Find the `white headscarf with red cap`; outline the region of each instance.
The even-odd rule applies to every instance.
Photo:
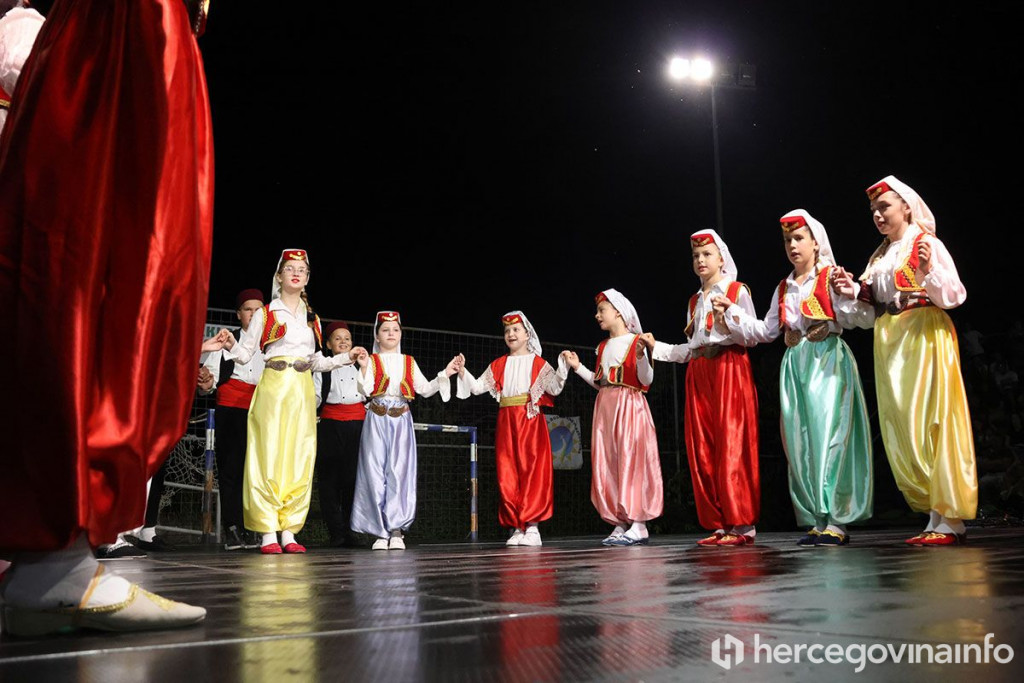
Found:
[[[528,335],[526,347],[528,351],[539,356],[543,356],[540,340],[533,326],[523,312],[519,310],[514,310],[507,313],[502,316],[503,324],[508,325],[507,320],[517,315]]]
[[[373,353],[380,353],[380,347],[377,338],[377,333],[380,325],[386,322],[397,322],[401,328],[402,325],[400,315],[397,311],[386,311],[378,311],[376,315],[373,331],[374,340],[373,345]],[[395,351],[401,354],[401,341]]]
[[[870,187],[874,188],[880,183],[885,183],[891,190],[896,192],[909,205],[911,212],[911,222],[915,223],[922,229],[930,234],[936,234],[936,222],[933,214],[928,206],[913,188],[899,180],[895,176],[889,175]]]
[[[601,292],[618,312],[622,317],[628,331],[634,334],[642,334],[643,332],[639,318],[634,307],[628,299],[615,289],[609,289]]]
[[[785,223],[790,220],[796,218],[801,218],[809,229],[818,246],[818,262],[828,266],[835,266],[836,262],[832,251],[827,233],[823,225],[806,211],[802,209],[796,209],[786,214],[780,218],[780,223]]]
[[[690,238],[691,242],[691,247],[695,246],[693,241],[703,236],[709,236],[721,252],[723,260],[723,266],[722,271],[724,276],[730,280],[738,280],[738,274],[736,265],[732,258],[728,247],[724,241],[714,229],[704,229],[693,233]]]
[[[271,300],[280,298],[282,288],[277,276],[281,273],[281,268],[285,261],[294,260],[305,262],[308,270],[309,262],[308,253],[302,249],[284,249],[282,253],[275,271],[275,275],[273,279]],[[307,273],[307,277],[311,277],[311,273]],[[307,285],[309,281],[307,278]]]

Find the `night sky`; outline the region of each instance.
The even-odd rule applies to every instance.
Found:
[[[859,273],[880,239],[870,219],[864,189],[890,172],[917,189],[936,215],[939,236],[953,253],[969,295],[958,315],[988,330],[1003,323],[991,313],[1019,265],[1013,245],[1021,241],[1014,203],[1021,146],[1019,88],[1022,83],[1016,3],[908,2],[730,2],[312,3],[214,2],[202,46],[213,110],[216,153],[216,216],[210,306],[230,308],[237,290],[255,285],[267,291],[281,248],[305,247],[311,254],[310,300],[323,317],[369,322],[381,308],[397,308],[408,326],[499,334],[501,313],[521,307],[545,340],[591,344],[602,336],[593,319],[593,294],[614,286],[633,301],[647,330],[668,341],[682,341],[685,303],[699,283],[690,266],[688,235],[716,223],[710,90],[674,84],[666,75],[667,61],[677,53],[757,66],[755,90],[716,89],[726,240],[763,316],[775,285],[791,270],[780,243],[779,216],[802,207],[825,224],[839,263]]]

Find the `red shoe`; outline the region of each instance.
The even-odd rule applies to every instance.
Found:
[[[966,539],[956,534],[950,533],[928,532],[921,540],[919,545],[924,546],[932,546],[955,545],[964,543]]]
[[[718,546],[734,546],[753,545],[755,541],[753,537],[742,534],[727,533],[717,543]]]
[[[306,548],[297,542],[293,542],[288,544],[283,547],[283,551],[286,553],[298,554],[306,552]]]
[[[716,532],[713,534],[705,538],[701,539],[696,542],[698,546],[703,546],[705,547],[718,545],[718,542],[722,539],[724,535],[723,533]]]
[[[929,532],[923,532],[911,538],[906,540],[905,543],[909,545],[917,546],[922,544],[922,540],[926,537]]]
[[[279,543],[275,542],[267,545],[262,545],[260,549],[262,554],[282,554],[282,548]]]

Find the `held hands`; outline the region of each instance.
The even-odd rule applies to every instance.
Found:
[[[446,377],[450,377],[455,374],[464,370],[464,356],[460,354],[451,359],[445,369],[445,373]]]
[[[200,366],[198,373],[197,383],[197,387],[204,392],[210,392],[213,386],[213,376],[210,370],[205,366]]]
[[[567,350],[563,350],[560,355],[565,361],[568,366],[574,371],[578,369],[580,365],[580,361],[578,355],[574,352]]]
[[[465,358],[464,354],[460,353],[453,360],[457,362],[456,368],[459,375],[463,378],[465,371]]]
[[[656,340],[653,334],[649,332],[640,335],[640,339],[649,352],[653,353],[655,346]]]
[[[230,349],[233,347],[235,339],[232,333],[227,328],[223,328],[213,336],[204,340],[201,347],[201,352],[211,352],[220,350],[225,348]]]
[[[716,319],[721,315],[732,305],[732,301],[724,295],[716,294],[711,297],[711,301],[716,315]]]
[[[349,358],[354,362],[357,363],[360,368],[365,368],[368,362],[369,354],[365,348],[356,346],[349,350]]]

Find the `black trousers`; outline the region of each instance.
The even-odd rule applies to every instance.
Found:
[[[157,525],[161,498],[165,489],[165,485],[164,480],[167,473],[168,463],[169,459],[165,459],[162,465],[153,476],[150,485],[147,502],[144,525],[146,527],[154,527]]]
[[[242,491],[247,441],[247,433],[248,409],[230,407],[218,405],[215,410],[215,450],[220,496],[222,523],[225,529],[235,525],[240,533],[244,528],[242,505]]]
[[[341,421],[321,418],[317,430],[317,451],[316,466],[320,507],[324,521],[329,531],[332,544],[342,543],[350,532],[349,522],[353,501],[363,420]]]

